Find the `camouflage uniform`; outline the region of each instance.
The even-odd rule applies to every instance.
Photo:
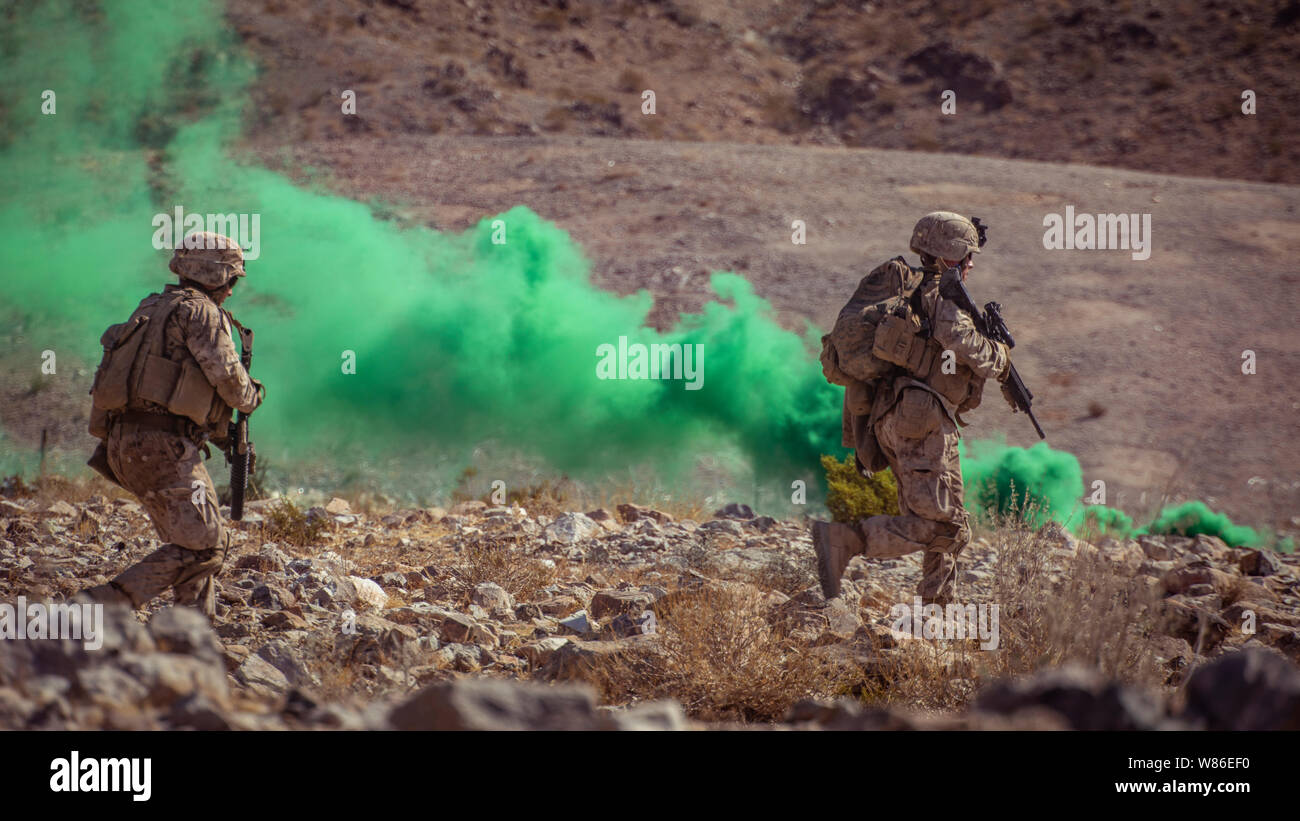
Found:
[[[884,393],[874,414],[876,440],[897,482],[900,516],[873,516],[858,524],[865,542],[867,558],[889,558],[924,550],[923,573],[917,592],[925,601],[949,602],[955,594],[956,558],[969,542],[970,533],[958,453],[958,413],[978,406],[984,379],[1001,375],[1009,362],[1005,347],[980,336],[971,318],[937,293],[940,270],[930,267],[921,287],[926,314],[933,318],[933,338],[954,355],[959,372],[968,367],[970,387],[967,399],[956,405],[925,383],[907,376],[896,377],[890,390]]]
[[[110,423],[106,440],[107,462],[120,484],[138,497],[165,544],[109,582],[89,591],[94,599],[127,601],[137,609],[171,587],[177,603],[197,606],[211,618],[215,615],[214,578],[229,548],[229,535],[222,522],[215,487],[201,459],[205,437],[224,438],[232,408],[249,413],[261,403],[260,385],[248,377],[233,341],[228,315],[199,288],[167,285],[161,295],[152,295],[140,304],[179,299],[163,327],[160,356],[172,362],[196,364],[216,394],[205,426],[175,415],[165,405],[137,398],[128,405],[129,414]],[[244,276],[241,253],[236,266],[224,257],[178,247],[170,267],[175,272],[208,287],[220,286],[232,276]],[[138,423],[142,412],[157,417],[160,425]],[[175,425],[173,430],[162,429],[168,422]]]
[[[956,558],[971,540],[958,452],[960,413],[978,407],[986,378],[1003,378],[1010,362],[1006,346],[981,336],[970,317],[938,293],[943,266],[936,261],[921,269],[925,273],[918,287],[921,313],[930,319],[932,340],[954,355],[955,373],[940,375],[939,362],[925,379],[905,374],[886,380],[876,393],[869,413],[854,415],[846,404],[844,424],[846,443],[854,446],[861,466],[872,471],[890,467],[898,487],[900,516],[873,516],[854,524],[814,523],[814,537],[823,589],[828,596],[838,595],[840,575],[853,555],[889,559],[924,550],[923,574],[917,590],[924,602],[945,604],[955,597]],[[912,250],[947,259],[959,259],[979,250],[974,228],[963,216],[937,211],[919,221],[913,235]]]

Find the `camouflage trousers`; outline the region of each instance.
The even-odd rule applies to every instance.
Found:
[[[960,470],[957,428],[932,393],[914,388],[905,390],[898,402],[876,424],[877,440],[897,482],[900,516],[879,515],[862,520],[857,524],[866,544],[865,556],[872,558],[892,558],[924,550],[922,578],[916,591],[926,603],[947,604],[956,594],[957,557],[971,539],[967,513],[963,504],[964,488]]]
[[[229,534],[223,526],[215,488],[201,458],[201,450],[192,440],[174,433],[120,423],[112,428],[106,443],[108,463],[123,485],[138,497],[165,544],[114,578],[107,586],[129,599],[132,607],[139,608],[169,588],[174,590],[176,603],[198,607],[212,619],[215,615],[214,581],[229,548]]]

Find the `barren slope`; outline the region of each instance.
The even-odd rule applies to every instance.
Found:
[[[807,319],[825,329],[862,275],[883,259],[904,253],[911,226],[920,214],[942,207],[980,216],[994,227],[969,283],[977,301],[1000,300],[1019,345],[1014,359],[1035,396],[1050,445],[1079,455],[1087,483],[1106,480],[1109,502],[1141,517],[1168,499],[1199,498],[1245,523],[1294,530],[1300,487],[1293,417],[1300,408],[1300,334],[1295,325],[1300,189],[1289,186],[1175,177],[1078,166],[876,150],[550,138],[387,137],[381,140],[317,141],[285,150],[268,144],[258,153],[271,165],[309,164],[333,174],[332,187],[348,196],[396,201],[397,217],[457,230],[520,203],[570,232],[590,255],[597,284],[624,294],[647,287],[657,299],[652,321],[662,326],[707,299],[707,272],[732,269],[747,276],[790,328]],[[1128,251],[1045,250],[1043,217],[1070,204],[1079,212],[1150,213],[1153,239],[1150,259],[1134,260]],[[975,438],[1005,433],[1010,444],[1031,445],[1036,438],[1026,419],[1012,415],[994,392],[973,416]],[[799,218],[809,226],[806,246],[791,244],[791,222]],[[1257,374],[1242,374],[1242,353],[1249,348],[1258,358]],[[1087,418],[1093,402],[1106,410],[1100,418]]]

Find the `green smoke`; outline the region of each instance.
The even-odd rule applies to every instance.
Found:
[[[1131,517],[1114,507],[1083,504],[1084,486],[1081,466],[1074,455],[1052,449],[1043,441],[1025,450],[989,440],[960,444],[963,482],[967,488],[967,501],[986,514],[1019,515],[1038,525],[1050,520],[1059,522],[1080,536],[1106,535],[1116,538],[1128,538],[1144,534],[1209,535],[1219,537],[1232,546],[1260,546],[1266,542],[1264,535],[1251,528],[1234,524],[1226,514],[1213,512],[1203,502],[1193,501],[1164,508],[1147,526],[1135,527]],[[1284,542],[1278,545],[1284,550],[1289,544]]]
[[[1083,528],[1085,532],[1092,532],[1117,538],[1125,538],[1134,534],[1136,530],[1132,518],[1118,509],[1100,505],[1090,505],[1085,508],[1085,523]]]
[[[242,129],[243,102],[254,72],[214,2],[119,3],[24,2],[0,10],[0,175],[0,318],[8,327],[7,360],[32,369],[47,348],[61,357],[57,375],[85,395],[103,327],[124,319],[143,296],[168,281],[168,251],[153,248],[153,216],[175,212],[260,215],[260,252],[228,307],[258,334],[254,371],[268,386],[268,402],[253,418],[259,454],[282,486],[372,483],[407,499],[446,494],[468,464],[635,483],[650,475],[685,487],[688,479],[719,497],[753,493],[766,501],[787,499],[792,480],[812,478],[821,454],[839,454],[841,390],[825,383],[810,351],[815,334],[785,332],[747,282],[734,274],[716,273],[710,284],[717,299],[661,335],[643,326],[651,296],[618,297],[590,286],[588,261],[565,233],[522,206],[490,217],[462,235],[395,226],[361,203],[296,186],[278,174],[233,160],[226,149]],[[1082,505],[1083,483],[1077,459],[1041,444],[1026,450],[972,442],[962,465],[973,505],[1004,514],[1034,501],[1038,521],[1048,516],[1078,529],[1090,522],[1118,536],[1139,532],[1121,511]],[[703,345],[703,388],[686,391],[684,381],[598,380],[596,350],[619,339]],[[1146,530],[1214,533],[1239,544],[1259,537],[1202,507],[1163,513]],[[0,430],[0,471],[31,470],[36,460]],[[46,89],[55,93],[55,113],[42,113]]]
[[[1259,546],[1263,541],[1262,535],[1251,528],[1234,524],[1226,515],[1212,511],[1201,501],[1191,501],[1180,505],[1165,508],[1150,525],[1138,532],[1157,534],[1176,534],[1186,536],[1194,536],[1202,534],[1219,537],[1231,546]]]
[[[715,273],[711,284],[717,300],[663,335],[643,326],[651,296],[618,297],[591,287],[588,262],[565,233],[522,206],[486,219],[460,236],[391,225],[362,204],[298,187],[276,173],[235,162],[225,148],[241,129],[242,101],[253,73],[213,4],[111,4],[93,11],[74,3],[29,4],[8,9],[3,50],[7,135],[0,167],[9,183],[1,200],[0,255],[6,305],[17,314],[18,345],[97,363],[99,333],[168,280],[168,251],[152,247],[154,214],[259,214],[261,254],[227,306],[258,335],[253,370],[268,385],[268,402],[254,417],[260,456],[289,484],[370,479],[407,498],[440,492],[472,461],[502,469],[524,464],[579,477],[608,477],[648,464],[656,476],[686,478],[698,470],[703,453],[725,472],[787,493],[792,479],[811,479],[821,453],[837,450],[839,397],[811,361],[810,340],[779,328],[767,303],[739,276]],[[686,390],[684,380],[597,380],[597,349],[622,337],[632,343],[698,344],[704,353],[701,390]],[[39,111],[45,88],[57,94],[56,114]],[[88,387],[89,373],[71,377]]]
[[[1040,524],[1051,519],[1075,528],[1082,517],[1081,500],[1083,493],[1082,473],[1077,459],[1071,454],[1051,449],[1045,442],[1040,442],[1028,449],[1006,447],[996,442],[976,441],[967,446],[964,441],[959,444],[962,466],[963,483],[968,487],[970,500],[981,509],[1000,514],[1022,513],[1033,522]]]

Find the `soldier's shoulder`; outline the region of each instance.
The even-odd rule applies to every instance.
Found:
[[[902,255],[889,260],[880,267],[888,269],[893,275],[897,277],[904,290],[911,291],[920,285],[925,278],[925,270],[911,265]]]
[[[203,293],[195,289],[177,289],[178,299],[174,314],[178,321],[185,326],[208,326],[221,324],[221,312],[219,307]]]
[[[177,288],[171,292],[178,297],[178,309],[183,308],[188,312],[201,312],[219,315],[219,307],[207,295],[195,288]]]
[[[911,272],[913,269],[904,257],[900,255],[890,259],[880,264],[879,268],[886,268],[897,271],[904,272]]]

